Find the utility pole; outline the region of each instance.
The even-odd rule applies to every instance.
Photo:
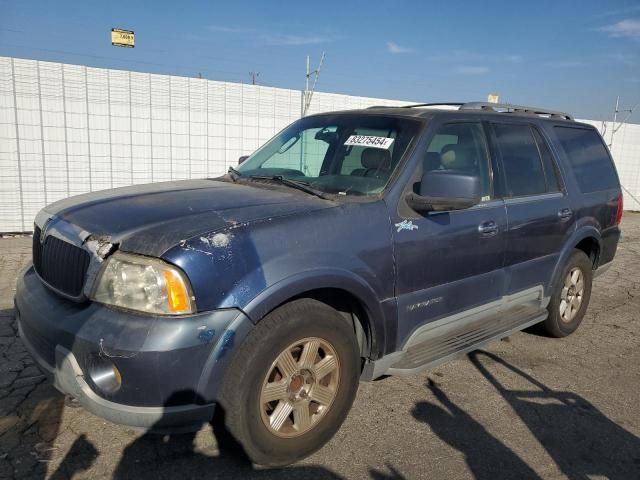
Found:
[[[248,73],[251,77],[252,81],[252,85],[256,85],[257,83],[257,77],[259,77],[260,73],[261,72],[252,71]]]
[[[310,58],[308,55],[306,58],[306,67],[305,90],[303,96],[303,103],[302,116],[305,116],[308,110],[322,66],[324,62],[325,56],[325,52],[323,52],[320,60],[318,68],[313,71],[310,71]],[[310,77],[314,75],[313,85],[310,90],[309,87]]]

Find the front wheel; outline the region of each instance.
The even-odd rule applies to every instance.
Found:
[[[234,438],[240,443],[251,460],[258,464],[272,466],[286,465],[301,459],[317,450],[329,440],[342,424],[353,402],[357,389],[360,371],[359,351],[352,325],[335,310],[323,303],[309,299],[299,299],[279,307],[259,322],[235,353],[226,371],[219,402],[224,411],[225,425]]]
[[[548,308],[549,314],[547,319],[542,324],[545,333],[553,337],[564,337],[574,332],[582,321],[589,303],[592,285],[592,261],[583,251],[575,249],[571,254],[564,269],[558,285],[552,295]]]

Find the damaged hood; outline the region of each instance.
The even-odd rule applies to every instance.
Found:
[[[290,192],[280,188],[272,188],[210,180],[187,180],[126,187],[84,194],[59,201],[48,206],[43,211],[47,217],[56,216],[56,221],[60,220],[76,226],[92,236],[118,245],[121,250],[159,257],[171,247],[189,238],[214,232],[240,224],[248,224],[254,221],[333,207],[335,203],[310,196],[297,191]]]

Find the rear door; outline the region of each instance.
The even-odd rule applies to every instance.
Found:
[[[575,228],[575,214],[570,205],[557,165],[545,138],[535,124],[526,122],[502,123],[491,123],[493,146],[501,160],[502,185],[507,213],[508,227],[505,237],[506,243],[505,255],[506,295],[531,289],[546,288],[565,241]]]

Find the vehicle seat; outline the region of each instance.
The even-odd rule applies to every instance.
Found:
[[[442,149],[440,155],[441,162],[443,167],[448,170],[453,170],[470,174],[474,174],[476,171],[473,152],[468,148],[453,144],[445,145]]]
[[[365,148],[361,154],[361,163],[364,168],[359,168],[352,171],[350,175],[369,177],[374,177],[378,178],[388,176],[391,171],[391,156],[389,151],[387,150],[376,148]]]

